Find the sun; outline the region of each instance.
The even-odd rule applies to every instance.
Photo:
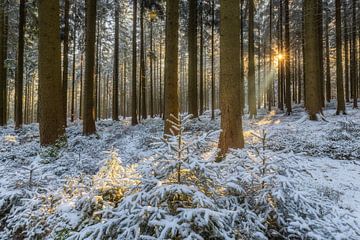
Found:
[[[277,59],[280,61],[284,59],[284,55],[281,53],[280,53],[277,55]]]

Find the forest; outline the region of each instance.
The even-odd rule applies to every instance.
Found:
[[[0,0],[0,239],[12,240],[182,240],[360,240],[360,111],[358,105],[360,89],[360,1],[356,0]]]

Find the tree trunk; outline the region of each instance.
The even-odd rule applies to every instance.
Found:
[[[83,54],[81,51],[80,62],[80,94],[79,111],[79,118],[82,119],[83,111],[84,101],[83,84]]]
[[[329,10],[327,7],[326,12],[326,16],[325,33],[326,43],[325,41],[326,49],[326,101],[329,102],[330,102],[331,98],[331,75],[330,56],[330,51],[329,32],[330,18],[329,14]]]
[[[211,9],[212,13],[211,36],[211,80],[211,119],[214,120],[215,118],[215,58],[214,54],[215,50],[214,42],[215,34],[215,0],[212,0],[212,4]]]
[[[203,0],[201,0],[200,4],[200,8],[199,12],[200,16],[200,78],[199,95],[200,93],[199,100],[199,109],[200,115],[202,115],[204,111],[204,32],[203,13]]]
[[[0,6],[0,126],[5,126],[7,123],[7,110],[8,112],[7,105],[7,71],[5,63],[7,56],[7,19],[5,11],[5,7],[3,3]]]
[[[286,89],[285,91],[286,95],[285,99],[286,111],[287,115],[290,115],[292,111],[292,106],[291,101],[292,103],[291,96],[291,70],[290,57],[291,59],[290,50],[290,29],[289,8],[289,0],[285,0],[285,60],[286,78],[285,83]]]
[[[143,0],[141,1],[140,16],[140,78],[141,86],[140,90],[141,94],[141,111],[142,119],[146,119],[147,117],[147,108],[146,99],[147,101],[146,94],[147,89],[146,82],[146,71],[145,66],[146,68],[145,61],[145,51],[144,30],[144,17],[145,9],[144,2]]]
[[[65,0],[64,3],[65,3],[64,10],[64,29],[63,50],[63,69],[62,76],[63,96],[62,94],[63,100],[62,98],[63,104],[63,116],[64,126],[68,125],[67,124],[67,101],[68,81],[68,65],[69,59],[68,61],[69,45],[69,10],[70,8],[69,3],[70,5],[69,0]]]
[[[272,30],[273,18],[272,14],[273,10],[273,0],[270,0],[269,7],[269,19],[270,17],[269,24],[269,46],[270,44],[269,51],[270,58],[269,63],[269,75],[270,77],[269,82],[266,82],[267,91],[267,95],[268,111],[270,112],[272,108],[273,95],[272,90],[273,81],[272,68],[272,63],[273,59],[272,52]]]
[[[317,12],[318,18],[318,24],[317,22],[318,28],[318,35],[319,35],[318,39],[319,43],[319,48],[318,48],[320,59],[319,57],[320,65],[320,96],[321,106],[324,107],[325,107],[325,99],[324,92],[325,94],[324,74],[324,63],[323,58],[324,60],[323,47],[323,6],[322,8],[323,1],[321,0],[316,0],[318,1],[317,8],[318,14]]]
[[[254,0],[249,0],[249,37],[248,56],[249,60],[248,79],[248,95],[249,111],[249,115],[250,119],[255,118],[257,114],[256,103],[256,98],[255,77],[255,69],[254,48],[254,15],[255,11]]]
[[[113,82],[112,101],[112,119],[115,121],[119,121],[119,111],[118,113],[119,105],[119,54],[119,2],[115,0],[115,11],[114,15],[115,25],[115,35],[114,40],[115,38],[114,51],[114,55],[113,76]]]
[[[353,108],[358,108],[358,104],[357,100],[358,96],[358,83],[357,56],[357,31],[356,12],[357,0],[352,0],[352,38],[351,57],[351,66],[350,64],[351,72],[351,77],[353,92]]]
[[[279,75],[278,86],[278,107],[280,110],[284,110],[284,60],[283,54],[284,56],[283,49],[283,1],[285,0],[280,0],[279,3],[279,13],[278,28],[279,34],[278,45],[278,49],[280,50],[279,54],[282,56],[279,60],[279,67],[278,71]]]
[[[95,109],[96,101],[94,89],[94,78],[95,56],[96,22],[96,0],[87,0],[86,3],[87,10],[86,11],[86,39],[85,52],[86,56],[85,61],[85,71],[84,90],[83,125],[83,133],[86,135],[90,135],[96,133],[95,118]]]
[[[338,115],[341,113],[345,114],[346,113],[344,97],[343,75],[342,56],[342,43],[341,22],[341,0],[335,0],[336,18],[336,72],[337,94],[337,109],[336,114]]]
[[[137,0],[133,0],[133,23],[132,44],[132,98],[131,108],[132,112],[132,125],[134,125],[138,124],[137,115],[137,44],[136,40],[137,24]]]
[[[245,82],[244,75],[245,77],[244,70],[244,27],[244,23],[243,10],[244,0],[240,0],[240,99],[241,111],[242,115],[244,114],[245,100]]]
[[[179,32],[178,34],[179,24],[179,0],[167,0],[166,3],[167,8],[166,11],[166,32],[165,69],[165,88],[164,92],[165,110],[165,115],[164,117],[165,121],[164,134],[171,134],[171,130],[173,125],[169,120],[174,121],[175,119],[171,118],[171,115],[178,117],[179,113],[179,105],[178,82],[178,40]],[[179,132],[175,131],[173,132],[176,134]]]
[[[75,118],[75,90],[76,72],[76,24],[74,25],[73,34],[73,50],[72,69],[72,86],[71,93],[72,91],[71,98],[71,122],[73,122]],[[76,10],[75,6],[74,7]]]
[[[26,4],[25,0],[21,0],[20,3],[19,14],[18,45],[17,59],[18,63],[17,64],[17,68],[15,86],[15,128],[21,128],[21,127],[23,123],[23,86],[24,64],[24,38],[26,19],[26,8],[25,4]]]
[[[304,38],[305,42],[304,49],[305,75],[306,101],[306,106],[309,116],[310,120],[317,120],[317,113],[321,113],[320,92],[320,80],[321,76],[320,71],[320,57],[318,49],[319,47],[318,32],[318,28],[317,24],[318,20],[318,16],[317,1],[311,0],[304,0]]]
[[[242,119],[241,106],[238,102],[240,90],[240,84],[239,78],[240,72],[240,17],[239,0],[221,0],[220,11],[221,18],[220,51],[220,98],[221,120],[221,127],[222,131],[220,136],[219,145],[222,155],[225,155],[229,149],[244,148],[244,139],[242,129]],[[253,5],[252,0],[251,1],[250,5]]]
[[[38,0],[39,28],[39,93],[40,141],[41,145],[50,145],[55,144],[58,139],[64,135],[65,131],[63,123],[62,105],[61,70],[61,52],[60,31],[59,8],[59,1]]]
[[[189,0],[189,10],[188,33],[188,50],[189,54],[188,73],[188,103],[189,112],[194,118],[198,117],[198,98],[197,75],[197,0]]]
[[[155,54],[153,46],[153,20],[151,20],[150,23],[150,117],[153,118],[154,116],[154,75],[155,71],[154,70],[154,66]]]
[[[349,65],[349,34],[347,16],[347,5],[345,1],[344,10],[344,14],[345,12],[344,19],[344,47],[345,55],[344,53],[345,60],[344,58],[345,72],[345,94],[346,102],[350,102],[350,84]]]

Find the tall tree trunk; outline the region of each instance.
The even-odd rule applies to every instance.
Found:
[[[273,97],[272,88],[273,83],[272,66],[273,57],[272,54],[272,37],[273,11],[273,0],[270,0],[269,5],[269,19],[270,17],[269,24],[269,47],[269,59],[270,57],[269,64],[269,75],[270,77],[269,82],[266,82],[267,92],[267,96],[268,110],[270,113],[272,106]]]
[[[143,0],[141,1],[140,14],[140,78],[141,86],[140,90],[141,94],[141,111],[142,119],[146,119],[147,117],[146,91],[147,89],[146,82],[146,78],[145,74],[146,74],[145,55],[145,51],[144,30],[144,17],[145,9],[144,2]]]
[[[330,48],[329,31],[330,19],[328,6],[327,6],[326,13],[325,35],[326,40],[325,38],[326,52],[326,101],[329,102],[330,102],[331,98],[331,75],[330,56]],[[326,4],[328,5],[328,3]]]
[[[79,118],[82,119],[83,111],[84,98],[83,87],[83,54],[81,51],[80,55],[81,53],[80,60],[80,94],[79,111]]]
[[[127,59],[125,56],[124,61],[123,76],[123,99],[122,103],[123,115],[124,120],[127,116],[127,93],[126,95],[127,91]],[[127,56],[126,54],[124,55]]]
[[[199,95],[200,93],[199,100],[199,109],[200,115],[202,115],[204,111],[204,32],[203,13],[203,4],[204,4],[203,0],[201,0],[200,5],[199,13],[200,15],[200,23],[199,21],[200,27],[200,84],[199,89],[200,87]]]
[[[198,117],[198,98],[197,75],[197,0],[189,0],[189,10],[188,33],[188,50],[189,54],[188,73],[188,103],[189,112],[194,118]]]
[[[317,120],[317,113],[321,113],[320,92],[320,80],[321,76],[320,71],[321,71],[320,64],[320,57],[318,49],[319,47],[319,42],[318,37],[319,37],[317,24],[318,20],[318,16],[317,1],[311,0],[304,0],[304,38],[305,42],[304,49],[305,75],[306,101],[306,106],[309,116],[310,120]]]
[[[215,0],[212,0],[212,4],[211,9],[212,13],[211,34],[211,119],[214,120],[215,118],[215,55],[214,57],[215,47],[215,39],[214,41],[215,35]]]
[[[154,70],[154,66],[155,54],[153,46],[153,20],[151,20],[150,23],[150,117],[153,118],[154,116],[154,75],[155,71]]]
[[[15,86],[15,128],[19,128],[22,126],[23,122],[23,86],[24,64],[24,38],[26,19],[26,11],[25,0],[21,0],[20,3],[19,12],[19,16],[18,43],[17,68]]]
[[[357,52],[358,48],[357,47],[357,25],[356,12],[357,2],[356,0],[352,0],[352,37],[351,58],[351,66],[350,64],[351,72],[351,76],[353,92],[353,108],[358,108],[358,102],[357,97],[358,99],[358,73],[357,66],[358,68],[357,57],[358,59]]]
[[[290,29],[289,8],[289,0],[285,0],[285,51],[285,63],[286,75],[286,79],[285,83],[286,89],[285,94],[286,92],[285,102],[287,115],[290,115],[292,111],[291,96],[291,66],[290,61],[291,57],[290,46]]]
[[[279,33],[279,37],[278,42],[279,40],[278,48],[280,49],[280,53],[281,57],[279,60],[279,72],[278,91],[279,99],[278,103],[278,107],[280,110],[284,110],[284,66],[283,39],[283,1],[285,0],[280,0],[279,3],[279,24],[278,28]]]
[[[119,105],[119,54],[119,2],[115,0],[115,10],[114,14],[115,24],[115,34],[114,41],[115,39],[114,49],[114,53],[113,74],[113,82],[112,101],[112,119],[115,121],[119,121],[119,111],[118,113]]]
[[[347,2],[345,2],[344,7],[344,25],[344,47],[345,55],[344,53],[345,60],[344,58],[345,72],[345,94],[346,102],[350,102],[350,84],[349,65],[349,35],[347,13]]]
[[[65,3],[64,10],[64,29],[63,50],[63,71],[62,76],[63,96],[62,94],[63,100],[63,123],[65,127],[67,124],[67,101],[68,81],[68,65],[69,59],[68,61],[69,45],[69,10],[70,8],[69,3],[70,5],[69,0],[65,0],[64,3]]]
[[[171,134],[171,130],[173,125],[169,120],[174,121],[175,119],[171,118],[171,115],[178,117],[179,113],[179,105],[178,82],[178,43],[179,15],[179,0],[167,0],[166,3],[167,8],[166,11],[166,32],[165,69],[165,89],[164,91],[165,95],[164,99],[165,103],[165,121],[164,134]],[[173,133],[177,134],[177,130]]]
[[[7,69],[5,64],[5,60],[7,59],[7,18],[5,11],[5,7],[3,3],[0,6],[0,126],[3,126],[7,124],[7,111],[8,113],[7,105],[8,101],[7,100]]]
[[[297,100],[298,104],[300,104],[302,99],[302,91],[303,77],[302,70],[303,72],[303,67],[300,60],[300,50],[298,50],[297,55],[297,59],[298,79],[298,87],[297,92],[298,90],[297,97],[298,97]]]
[[[85,61],[85,70],[84,93],[84,98],[83,121],[83,133],[86,135],[90,135],[96,133],[95,118],[95,109],[96,101],[94,89],[94,78],[95,56],[96,22],[96,0],[86,0],[86,8],[87,6],[86,15],[86,39],[85,52],[86,56]]]
[[[222,155],[226,154],[229,148],[244,148],[244,140],[242,128],[242,119],[241,106],[238,102],[240,89],[240,83],[239,79],[240,71],[240,17],[239,0],[221,0],[220,11],[221,18],[220,51],[220,98],[221,120],[221,127],[222,131],[220,136],[219,145]],[[253,5],[252,0],[251,1],[250,5]]]
[[[41,145],[50,145],[55,144],[58,139],[64,135],[65,131],[63,123],[62,105],[61,70],[61,52],[60,31],[59,8],[59,1],[38,0],[39,44],[39,93],[40,141]]]
[[[321,106],[324,107],[325,107],[325,99],[324,92],[325,94],[324,74],[324,59],[323,48],[324,50],[323,43],[323,5],[322,7],[323,1],[321,0],[317,0],[318,2],[317,6],[318,16],[318,32],[319,38],[318,36],[319,45],[318,52],[319,50],[320,59],[319,57],[320,65],[320,96]]]
[[[245,84],[244,61],[244,23],[243,10],[244,0],[240,0],[240,103],[242,115],[244,114],[245,100]]]
[[[137,44],[136,40],[137,24],[137,0],[133,0],[133,22],[132,43],[132,98],[131,108],[132,114],[132,125],[134,125],[138,124],[137,115]]]
[[[256,98],[255,77],[255,69],[254,48],[255,50],[254,43],[254,19],[255,9],[254,0],[249,0],[249,43],[248,50],[249,54],[248,58],[249,58],[248,80],[248,95],[249,111],[249,115],[250,119],[255,118],[257,114],[256,103]]]
[[[337,94],[337,109],[336,114],[338,115],[341,113],[345,114],[346,113],[344,97],[343,76],[342,55],[342,43],[341,22],[341,0],[335,0],[336,18],[336,72]]]
[[[258,74],[257,81],[257,89],[256,93],[257,97],[257,108],[260,109],[261,107],[261,46],[263,45],[260,38],[258,38],[257,55],[257,76]],[[259,27],[258,30],[258,36],[261,36],[261,31]],[[260,17],[261,19],[261,16]]]
[[[73,35],[73,50],[72,69],[72,86],[71,93],[72,91],[71,98],[71,122],[73,122],[75,118],[75,90],[76,72],[76,34],[76,24],[74,24]],[[74,6],[75,12],[76,10],[76,6]]]

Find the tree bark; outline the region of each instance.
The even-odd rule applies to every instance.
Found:
[[[220,99],[221,121],[221,127],[222,131],[220,135],[219,146],[221,151],[221,155],[225,155],[229,149],[244,148],[244,139],[242,129],[242,119],[241,106],[238,102],[240,90],[240,83],[239,79],[240,71],[240,17],[239,0],[221,0],[220,11],[221,18],[220,49]],[[250,3],[251,6],[254,3]]]
[[[317,114],[321,112],[320,93],[320,80],[321,76],[320,71],[321,71],[320,64],[320,57],[318,49],[319,48],[318,31],[318,25],[317,27],[318,18],[317,14],[318,12],[317,5],[317,1],[311,0],[304,0],[304,38],[305,42],[304,49],[305,74],[306,102],[306,106],[309,116],[310,120],[317,120]]]
[[[256,103],[256,97],[255,76],[255,67],[254,48],[255,50],[254,43],[254,17],[255,9],[254,0],[249,0],[249,37],[248,56],[249,60],[248,79],[248,95],[249,111],[249,115],[250,119],[255,118],[257,114]]]
[[[23,86],[24,64],[24,39],[26,19],[26,8],[25,4],[26,4],[25,0],[21,0],[20,2],[19,13],[18,43],[17,62],[18,60],[17,67],[15,86],[15,128],[17,129],[22,127],[23,121]]]
[[[164,134],[171,134],[171,130],[173,125],[169,120],[174,121],[176,120],[171,117],[171,115],[178,117],[179,113],[179,104],[178,81],[178,40],[179,32],[178,34],[179,24],[179,0],[167,0],[166,3],[167,8],[166,11],[166,38],[165,45],[166,43],[165,56],[165,87],[164,91],[165,95],[164,99],[165,103],[165,115],[164,117],[165,121]],[[179,132],[175,131],[173,132],[176,134]]]
[[[336,114],[338,115],[341,113],[346,114],[345,104],[344,97],[343,74],[342,57],[342,33],[341,26],[341,0],[335,0],[336,20],[336,72],[337,94],[337,109]]]
[[[270,44],[269,51],[270,58],[269,63],[269,73],[270,77],[269,82],[265,83],[267,84],[267,97],[268,111],[270,112],[272,108],[273,95],[272,90],[273,83],[272,66],[273,57],[272,54],[272,36],[273,12],[273,0],[269,0],[269,39],[269,46]]]
[[[199,111],[200,115],[202,115],[204,111],[204,32],[203,13],[203,4],[204,4],[203,0],[201,0],[200,5],[199,13],[200,15],[200,22],[199,20],[200,28],[200,73],[199,100]]]
[[[73,35],[73,50],[72,69],[72,85],[71,94],[71,109],[70,107],[71,115],[71,122],[73,122],[75,118],[75,90],[76,72],[76,33],[76,24],[74,24]],[[74,8],[76,12],[76,7],[74,4]]]
[[[357,52],[358,48],[357,47],[357,31],[356,12],[357,0],[352,0],[352,33],[351,37],[352,37],[351,57],[351,61],[350,68],[352,85],[353,97],[353,108],[358,108],[358,73],[357,66],[358,68]]]
[[[86,31],[85,60],[84,89],[83,124],[83,131],[84,135],[90,135],[96,133],[95,118],[96,118],[95,113],[96,98],[94,86],[94,78],[95,56],[96,22],[96,0],[87,0],[86,3],[87,10],[86,11]]]
[[[197,75],[197,19],[197,0],[189,0],[189,10],[188,33],[188,50],[189,54],[188,73],[188,104],[189,112],[194,118],[198,117],[198,98]]]
[[[60,32],[59,9],[59,1],[38,0],[39,26],[39,112],[40,122],[39,126],[40,130],[40,141],[41,145],[52,145],[56,143],[58,139],[64,135],[65,131],[63,123],[62,105],[61,70],[61,51]]]
[[[331,77],[330,54],[329,29],[330,21],[329,10],[327,7],[326,12],[326,18],[325,31],[325,35],[326,55],[326,101],[329,102],[330,102],[331,98]]]
[[[63,71],[62,76],[63,96],[62,94],[63,100],[62,98],[63,104],[63,116],[64,126],[68,125],[67,124],[67,101],[68,81],[68,66],[69,62],[68,58],[69,48],[69,12],[70,6],[69,0],[65,0],[64,3],[65,3],[64,10],[64,29],[63,50]]]
[[[215,118],[215,58],[214,54],[215,50],[215,39],[214,41],[215,35],[215,0],[212,0],[212,4],[211,8],[212,14],[211,33],[211,119],[214,120]]]
[[[134,125],[138,124],[137,115],[137,58],[137,44],[136,40],[137,24],[137,0],[133,0],[133,23],[132,44],[132,95],[131,99],[132,99],[131,105],[132,119],[132,125]]]
[[[285,92],[286,94],[285,100],[286,110],[287,115],[290,115],[292,111],[291,88],[291,66],[290,61],[291,57],[290,50],[290,29],[289,8],[289,0],[285,0],[285,60],[286,78],[285,82],[286,90]]]
[[[7,110],[8,112],[7,105],[7,71],[5,63],[7,56],[7,19],[5,11],[5,7],[3,3],[0,6],[0,126],[5,126],[7,123]]]
[[[115,121],[119,121],[119,110],[118,112],[119,106],[119,55],[119,2],[115,0],[115,11],[114,15],[115,25],[115,34],[114,38],[115,42],[114,47],[114,53],[113,74],[113,82],[112,101],[112,119]]]
[[[347,5],[345,1],[344,10],[344,19],[343,17],[344,25],[344,49],[345,53],[344,55],[345,75],[345,94],[346,102],[350,102],[350,96],[353,94],[350,94],[350,84],[349,65],[349,35],[347,13]]]

